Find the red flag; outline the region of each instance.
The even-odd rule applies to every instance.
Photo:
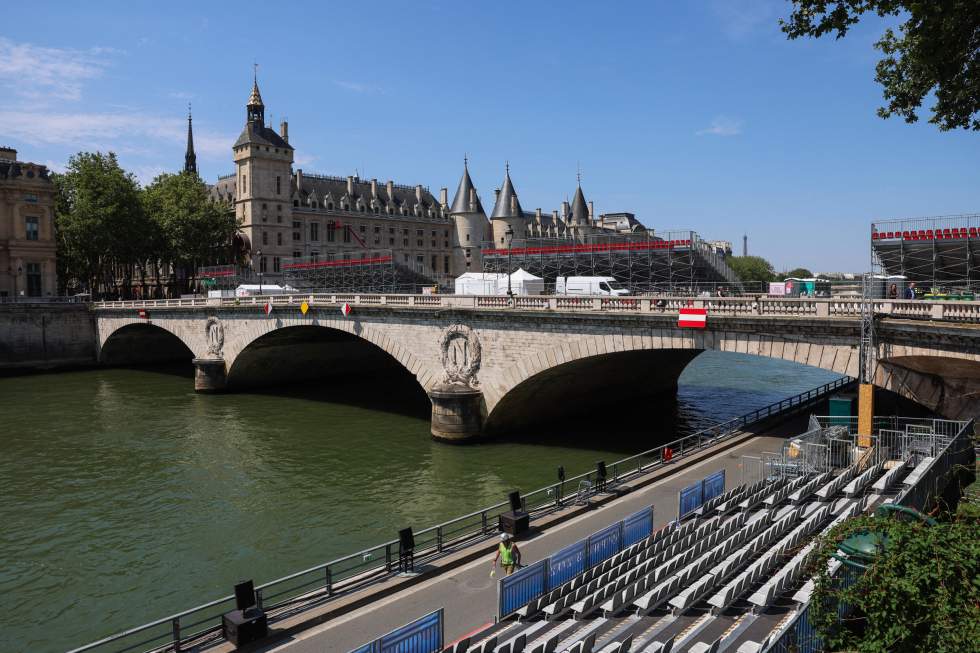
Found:
[[[703,308],[680,308],[678,318],[678,326],[682,328],[706,328],[707,311]]]

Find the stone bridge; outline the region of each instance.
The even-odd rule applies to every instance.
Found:
[[[852,376],[858,375],[859,305],[856,300],[672,299],[660,302],[646,299],[549,297],[518,297],[513,307],[502,297],[371,295],[311,295],[239,300],[165,300],[153,302],[110,302],[93,305],[100,362],[111,365],[194,357],[197,391],[210,391],[279,384],[314,377],[408,373],[432,400],[432,432],[438,439],[457,440],[504,431],[582,411],[613,409],[610,399],[622,402],[641,400],[656,392],[675,390],[678,375],[693,358],[706,349],[783,359]],[[980,409],[980,303],[936,307],[924,302],[889,302],[878,305],[876,384],[952,418],[976,417]],[[678,329],[677,308],[692,304],[708,308],[706,329]]]

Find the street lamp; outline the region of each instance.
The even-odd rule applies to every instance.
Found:
[[[258,259],[259,263],[259,271],[256,273],[258,278],[259,284],[259,295],[262,296],[262,269],[261,265],[262,259],[262,250],[257,250],[255,254]],[[254,261],[253,262],[253,271],[255,266]]]
[[[513,302],[513,297],[511,277],[511,252],[514,233],[511,225],[508,225],[507,229],[505,232],[506,241],[508,250],[508,270],[507,289],[508,301],[511,305]]]

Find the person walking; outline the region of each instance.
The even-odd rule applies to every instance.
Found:
[[[888,299],[898,299],[898,291],[897,286],[894,282],[888,289]]]
[[[501,541],[492,563],[492,570],[496,567],[498,559],[505,574],[509,576],[520,566],[521,554],[517,546],[513,541],[510,535],[503,532],[500,536]]]
[[[915,290],[915,282],[911,282],[906,289],[905,294],[905,299],[912,300],[916,299]]]

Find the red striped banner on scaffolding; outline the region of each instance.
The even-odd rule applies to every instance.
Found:
[[[678,326],[682,328],[706,328],[707,309],[702,308],[680,308],[678,318]]]

